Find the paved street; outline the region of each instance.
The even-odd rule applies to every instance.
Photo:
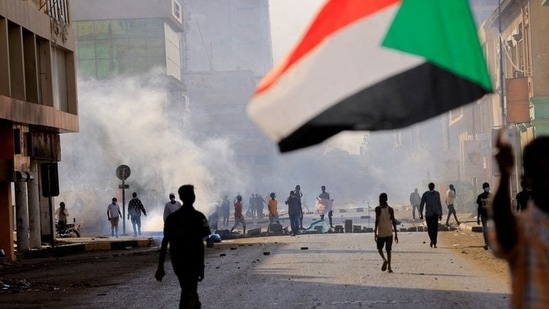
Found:
[[[380,259],[374,245],[372,233],[343,234],[323,234],[258,238],[249,238],[225,241],[208,250],[205,279],[199,286],[199,291],[204,308],[431,308],[506,308],[508,303],[509,283],[476,266],[450,248],[451,244],[440,243],[437,249],[429,247],[427,234],[419,232],[399,232],[400,243],[394,246],[393,273],[381,272]],[[115,284],[89,287],[84,294],[74,294],[62,302],[65,308],[175,308],[179,298],[179,286],[168,261],[166,267],[167,275],[161,284],[153,279],[155,265],[135,265],[135,271],[126,275]],[[102,271],[99,263],[96,270]]]

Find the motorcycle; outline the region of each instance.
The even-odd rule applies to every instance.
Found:
[[[56,229],[57,237],[63,238],[74,237],[80,237],[80,233],[79,230],[81,225],[76,223],[76,219],[73,219],[73,223],[69,223],[64,226],[66,227],[61,227],[56,221]]]

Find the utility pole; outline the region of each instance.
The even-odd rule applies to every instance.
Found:
[[[122,235],[126,235],[125,224],[126,219],[124,218],[126,217],[125,212],[126,207],[125,206],[125,189],[129,189],[129,185],[125,184],[125,180],[131,175],[131,171],[128,165],[121,165],[117,167],[116,171],[116,175],[122,182],[122,184],[118,186],[120,187],[118,188],[122,189],[122,215],[123,231]]]
[[[502,26],[502,5],[501,0],[498,0],[498,21],[499,43],[499,79],[500,83],[499,88],[500,89],[499,93],[500,105],[502,116],[502,127],[506,129],[507,123],[507,115],[505,107],[505,98],[504,100],[505,88],[504,89],[505,82],[504,80],[505,76],[504,72],[503,55],[503,49]]]

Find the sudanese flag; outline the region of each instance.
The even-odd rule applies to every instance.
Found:
[[[260,82],[247,107],[248,114],[270,139],[277,143],[281,153],[317,144],[341,131],[350,130],[384,130],[399,129],[441,114],[478,99],[493,90],[472,14],[467,0],[328,0],[318,14],[301,40],[289,55]]]

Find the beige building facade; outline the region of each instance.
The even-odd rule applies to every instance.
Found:
[[[78,132],[79,128],[74,47],[75,49],[75,36],[70,24],[70,9],[68,0],[2,0],[0,6],[0,247],[9,260],[16,260],[16,252],[40,248],[42,241],[54,238],[51,196],[55,196],[58,187],[56,171],[56,162],[60,161],[60,133]],[[13,230],[17,231],[15,238]]]
[[[500,6],[481,27],[480,32],[491,74],[495,85],[496,93],[490,98],[490,102],[494,108],[493,119],[499,119],[500,127],[505,127],[516,151],[516,168],[512,184],[513,194],[521,190],[520,183],[522,148],[536,136],[549,134],[549,67],[549,38],[547,31],[549,24],[549,7],[545,6],[538,0],[502,0]],[[493,168],[492,176],[497,177],[499,172]],[[491,141],[495,140],[492,135]]]

